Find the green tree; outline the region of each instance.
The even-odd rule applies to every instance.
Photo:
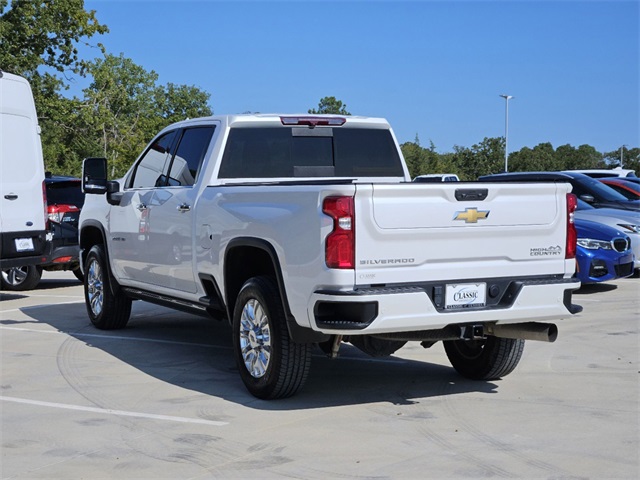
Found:
[[[603,159],[606,164],[606,168],[612,168],[620,166],[621,159],[622,161],[622,167],[626,169],[631,169],[635,171],[637,175],[640,175],[640,148],[637,147],[629,149],[626,145],[622,145],[619,149],[603,154]]]
[[[117,56],[106,54],[103,59],[97,59],[88,65],[87,69],[94,81],[83,91],[84,97],[80,113],[81,123],[87,137],[93,139],[99,150],[94,154],[107,157],[115,175],[123,173],[148,141],[152,131],[156,128],[157,105],[155,101],[157,74],[153,71],[149,72],[121,54]]]
[[[84,8],[84,0],[12,0],[9,8],[7,0],[0,0],[0,64],[4,70],[27,77],[32,81],[39,75],[38,67],[45,66],[59,72],[71,72],[82,75],[86,63],[79,58],[77,45],[94,35],[108,32],[108,28],[97,21],[93,10],[87,12]]]
[[[189,118],[211,115],[212,111],[208,104],[209,94],[193,86],[178,85],[171,83],[165,86],[157,86],[158,75],[153,71],[148,71],[122,54],[118,56],[106,54],[103,59],[98,59],[88,65],[87,70],[94,80],[83,92],[84,96],[80,106],[78,123],[85,143],[75,142],[76,149],[86,152],[84,156],[95,155],[105,156],[109,160],[113,176],[122,176],[156,133],[171,123]],[[86,154],[92,147],[94,152]]]
[[[209,106],[210,94],[194,86],[178,85],[169,82],[166,86],[158,87],[155,93],[155,101],[159,110],[159,121],[158,130],[172,123],[190,118],[194,118],[212,115],[213,111]]]
[[[602,155],[593,147],[589,145],[581,145],[578,149],[568,144],[560,146],[555,150],[556,162],[560,170],[589,169],[598,168],[602,162]]]
[[[317,109],[309,109],[307,113],[314,114],[329,114],[348,115],[352,114],[346,110],[346,104],[332,96],[322,98],[319,103]]]
[[[428,149],[420,146],[417,134],[414,142],[406,142],[400,146],[412,179],[419,175],[438,173],[458,173],[451,162],[449,157],[437,153],[433,142],[430,142],[430,146]]]
[[[0,0],[0,66],[3,70],[23,76],[29,80],[32,87],[42,133],[43,151],[47,168],[56,173],[78,174],[79,168],[73,144],[75,126],[72,121],[79,102],[64,97],[61,92],[67,88],[68,77],[75,75],[85,76],[87,62],[79,57],[78,46],[97,34],[103,34],[108,31],[107,27],[99,23],[93,10],[85,11],[83,0],[12,0],[10,4],[7,0]]]
[[[518,151],[512,152],[509,156],[508,163],[509,171],[513,172],[526,171],[532,171],[529,166],[533,165],[533,151],[528,147],[524,147]]]
[[[454,152],[451,158],[451,162],[455,171],[461,178],[461,180],[475,180],[480,176],[500,172],[504,170],[504,154],[505,144],[504,137],[485,137],[481,143],[473,145],[471,148],[454,146]]]

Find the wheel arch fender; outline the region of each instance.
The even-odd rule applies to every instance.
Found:
[[[225,301],[230,319],[232,319],[237,297],[244,283],[250,278],[260,275],[273,275],[278,289],[290,336],[293,341],[301,343],[320,342],[325,340],[329,337],[309,328],[301,327],[296,321],[290,309],[280,260],[274,246],[266,240],[253,237],[238,237],[229,242],[225,251],[223,273],[225,292]]]
[[[83,273],[85,270],[86,259],[89,252],[94,245],[99,244],[103,244],[107,265],[111,266],[110,259],[110,254],[107,245],[107,235],[104,227],[99,221],[93,220],[88,220],[82,224],[79,235],[80,257],[80,261]],[[111,268],[108,268],[109,281],[112,294],[116,294],[120,291],[120,286],[113,274]]]

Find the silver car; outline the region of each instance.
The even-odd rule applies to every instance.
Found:
[[[631,241],[631,247],[635,255],[634,264],[634,269],[637,275],[640,271],[640,213],[635,211],[607,208],[595,208],[582,200],[578,199],[578,206],[575,214],[576,218],[587,220],[607,225],[617,229],[627,234]]]

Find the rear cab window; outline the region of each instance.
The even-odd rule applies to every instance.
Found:
[[[218,176],[223,179],[252,178],[329,177],[357,178],[362,177],[403,177],[404,173],[400,157],[389,129],[336,127],[317,127],[313,128],[296,126],[292,127],[282,127],[234,127],[230,129]]]

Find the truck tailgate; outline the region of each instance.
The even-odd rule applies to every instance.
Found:
[[[566,234],[566,194],[572,188],[567,184],[546,183],[542,184],[443,183],[437,184],[361,184],[357,186],[355,201],[356,243],[356,285],[414,284],[419,282],[545,275],[564,275],[568,265],[573,266],[573,262],[565,262]]]

